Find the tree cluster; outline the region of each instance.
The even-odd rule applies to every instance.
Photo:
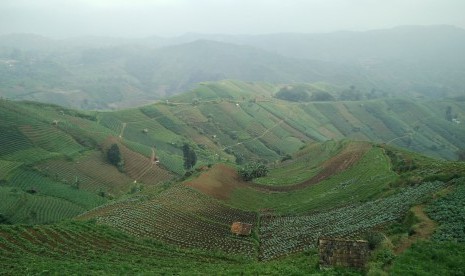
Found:
[[[107,158],[110,164],[111,164],[117,167],[120,172],[123,172],[124,170],[124,162],[121,155],[119,148],[117,144],[112,144],[110,148],[107,152]]]
[[[253,162],[255,163],[250,163],[239,169],[238,173],[244,181],[249,181],[255,178],[266,176],[268,174],[269,170],[264,164]]]
[[[197,157],[195,152],[189,144],[185,143],[183,146],[183,150],[184,168],[187,170],[191,170],[195,165],[197,161]]]
[[[296,102],[307,102],[310,100],[310,96],[306,88],[301,86],[298,86],[294,87],[285,87],[280,90],[276,95],[277,98],[284,100]]]

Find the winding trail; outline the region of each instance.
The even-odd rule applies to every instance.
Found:
[[[135,182],[137,182],[137,179],[141,179],[150,169],[152,169],[155,164],[155,151],[153,146],[151,149],[152,153],[151,154],[149,166],[137,177],[136,176]]]
[[[397,140],[409,137],[412,137],[414,133],[409,133],[409,134],[402,136],[392,139],[385,144],[388,145],[392,142]]]
[[[122,128],[119,135],[119,138],[123,138],[124,131],[126,127],[127,123],[125,122],[122,123]]]
[[[430,219],[424,211],[425,207],[424,205],[418,205],[411,208],[411,210],[420,221],[413,226],[414,234],[405,239],[401,240],[400,244],[394,250],[397,255],[400,254],[410,247],[416,242],[420,240],[424,240],[429,238],[434,232],[437,226],[436,222]]]

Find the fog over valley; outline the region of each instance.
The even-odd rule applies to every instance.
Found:
[[[0,0],[0,274],[11,275],[49,274],[60,275],[449,275],[465,272],[465,15],[465,0],[113,0]]]

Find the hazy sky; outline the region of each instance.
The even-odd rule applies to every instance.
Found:
[[[0,0],[0,34],[17,33],[34,33],[55,37],[69,37],[83,35],[98,35],[139,37],[153,35],[173,36],[191,32],[202,33],[252,34],[287,32],[307,33],[346,30],[364,30],[393,27],[400,25],[423,25],[446,24],[465,28],[465,0]]]

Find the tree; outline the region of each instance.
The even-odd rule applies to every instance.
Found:
[[[306,88],[301,86],[294,86],[292,87],[285,87],[281,89],[277,94],[276,92],[276,97],[283,100],[298,102],[306,102],[310,100],[310,97]]]
[[[447,106],[446,110],[446,114],[445,116],[446,120],[451,121],[452,121],[452,108],[451,106]]]
[[[185,143],[183,146],[183,152],[184,164],[184,168],[187,170],[191,170],[195,165],[197,161],[197,157],[195,152],[191,147],[189,144]]]
[[[110,163],[110,164],[115,165],[118,169],[118,170],[122,172],[123,170],[124,163],[122,158],[121,155],[119,148],[117,144],[112,144],[110,148],[107,152],[107,158]]]
[[[357,101],[361,100],[361,94],[358,90],[354,85],[351,85],[349,88],[341,92],[339,99],[345,101]]]
[[[249,181],[255,178],[266,176],[268,174],[269,170],[264,164],[253,162],[255,163],[250,163],[240,169],[239,170],[238,172],[241,177],[244,181]]]
[[[330,93],[323,91],[317,91],[313,93],[310,99],[312,101],[334,101],[335,99]]]

